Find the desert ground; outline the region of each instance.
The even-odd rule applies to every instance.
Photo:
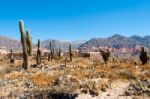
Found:
[[[150,0],[0,0],[0,99],[150,99]]]
[[[58,58],[48,61],[47,58],[42,58],[42,62],[40,67],[35,67],[34,64],[36,64],[35,58],[33,57],[30,58],[30,68],[27,70],[22,69],[22,60],[15,60],[15,63],[10,63],[10,60],[2,57],[0,63],[0,99],[150,99],[150,63],[144,64],[146,65],[141,65],[141,62],[139,61],[135,64],[134,60],[129,60],[123,61],[120,59],[109,59],[107,63],[108,64],[104,64],[103,60],[98,61],[94,61],[90,58],[78,57],[73,57],[72,62],[67,61],[65,57]],[[66,61],[66,66],[65,64]]]

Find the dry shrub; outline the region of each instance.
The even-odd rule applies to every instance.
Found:
[[[145,73],[145,77],[143,78],[147,79],[150,79],[150,72],[146,72],[148,73]]]
[[[55,86],[52,87],[53,91],[58,92],[63,92],[72,93],[76,91],[79,87],[79,82],[80,82],[78,78],[74,76],[70,75],[63,75],[61,76],[57,79],[55,81],[53,85]]]
[[[5,75],[5,78],[8,79],[12,80],[16,79],[21,78],[23,77],[23,73],[21,72],[14,71],[9,74]]]
[[[44,87],[51,85],[52,85],[52,84],[57,77],[58,75],[54,73],[55,74],[49,74],[41,73],[37,73],[33,75],[32,79],[33,81],[37,86]]]
[[[73,73],[74,76],[81,80],[82,79],[84,78],[84,74],[82,70],[80,68],[76,68]]]
[[[142,80],[138,80],[132,81],[128,87],[126,89],[124,94],[128,96],[147,96],[150,97],[150,89],[149,91],[150,84],[150,80],[146,79]],[[145,98],[143,97],[143,99],[148,99],[150,98]],[[140,99],[142,99],[141,97]]]
[[[76,58],[78,59],[74,59],[74,61],[69,64],[80,66],[91,66],[92,64],[93,63],[89,60],[85,58],[86,59],[82,58]]]
[[[141,66],[142,71],[141,75],[141,79],[150,79],[150,66],[147,64],[143,65],[145,66]]]
[[[126,69],[123,69],[119,71],[121,72],[117,75],[119,75],[121,79],[130,79],[128,80],[132,79],[136,79],[138,76],[137,74],[136,76],[136,71],[134,71]]]
[[[121,67],[125,69],[132,69],[134,66],[130,64],[125,63],[121,63],[123,64],[120,64],[120,68]]]
[[[96,69],[97,73],[105,74],[105,75],[109,73],[110,71],[111,73],[111,68],[110,67],[102,66],[97,66]]]
[[[36,75],[33,77],[33,81],[34,81],[36,85],[41,86],[45,86],[46,84],[46,86],[51,83],[53,77],[49,75],[48,75],[38,74],[40,75]]]
[[[145,65],[140,67],[144,70],[150,70],[150,65],[146,64]]]
[[[49,65],[52,66],[56,66],[61,63],[61,62],[55,61],[57,60],[53,60],[48,62],[47,60],[47,63],[44,63]],[[63,63],[64,62],[62,62],[62,63]]]
[[[0,73],[0,78],[1,80],[4,76],[4,74],[2,73]]]
[[[88,92],[93,96],[93,94],[91,94],[91,91],[95,93],[95,95],[98,95],[101,89],[101,91],[106,91],[110,86],[109,82],[110,84],[109,80],[104,78],[105,79],[101,79],[97,78],[99,79],[86,79],[81,82],[80,85],[81,92],[85,93],[89,93]]]
[[[114,80],[117,79],[135,79],[139,77],[140,73],[141,72],[137,69],[136,68],[134,65],[125,63],[120,63],[122,64],[116,64],[111,66],[107,68],[105,68],[105,74],[106,72],[105,76],[107,74],[110,78]]]
[[[23,62],[21,61],[23,60],[15,60],[15,66],[21,66]]]

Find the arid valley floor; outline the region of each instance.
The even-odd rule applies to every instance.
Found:
[[[31,63],[30,69],[26,70],[22,70],[22,60],[16,60],[14,64],[10,64],[8,59],[1,59],[0,66],[0,99],[6,99],[4,98],[15,99],[71,99],[150,99],[150,64],[141,65],[139,61],[136,65],[132,60],[130,61],[124,62],[118,59],[112,61],[111,58],[108,62],[107,65],[102,62],[94,62],[88,58],[78,57],[74,57],[72,62],[67,62],[66,67],[64,64],[64,59],[63,57],[60,59],[56,59],[48,62],[47,59],[43,59],[42,62],[41,67],[34,68],[35,61],[34,57],[30,59]]]

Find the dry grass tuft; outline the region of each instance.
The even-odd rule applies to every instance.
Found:
[[[51,86],[53,82],[54,82],[58,75],[59,74],[53,73],[55,74],[49,74],[41,73],[37,73],[33,75],[32,78],[32,79],[35,84],[36,85],[42,87]]]
[[[79,79],[80,79],[80,80],[84,78],[84,74],[82,70],[78,68],[77,67],[74,71],[76,72],[73,72],[73,75]]]
[[[150,64],[146,64],[143,66],[140,67],[144,70],[150,70]]]
[[[12,72],[9,74],[5,75],[5,78],[10,80],[19,79],[17,78],[22,78],[24,76],[22,72],[12,71],[14,72]]]
[[[49,75],[45,75],[39,74],[41,75],[36,75],[33,77],[33,81],[34,81],[36,85],[41,86],[46,86],[50,84],[51,84],[53,77],[54,76]]]

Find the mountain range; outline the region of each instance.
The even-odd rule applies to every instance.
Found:
[[[146,36],[142,37],[136,35],[130,36],[132,37],[127,37],[117,34],[116,34],[112,36],[107,38],[93,38],[87,41],[83,40],[75,41],[66,41],[50,39],[46,40],[41,42],[43,48],[44,48],[48,49],[49,47],[50,42],[51,42],[53,47],[56,49],[58,49],[60,46],[63,51],[68,51],[69,44],[71,44],[73,49],[79,48],[82,49],[90,49],[91,47],[95,47],[106,46],[119,49],[120,48],[127,47],[131,48],[137,46],[137,45],[147,47],[145,48],[150,48],[150,36]],[[0,36],[0,49],[3,49],[9,51],[11,49],[17,50],[21,50],[22,47],[20,41],[9,38],[8,37]]]
[[[83,49],[88,48],[86,49],[93,47],[107,46],[110,47],[118,49],[125,47],[125,48],[127,47],[132,48],[138,45],[140,46],[144,46],[145,47],[150,48],[150,36],[146,36],[142,37],[136,35],[130,36],[132,37],[127,37],[117,34],[116,34],[112,36],[107,38],[93,38],[90,40],[81,45],[80,47],[81,49],[85,48]]]
[[[0,49],[9,51],[10,49],[21,50],[22,49],[21,42],[17,40],[3,36],[0,36]]]
[[[51,48],[49,47],[50,45],[50,41],[52,46],[52,47],[56,49],[56,50],[60,48],[59,47],[64,51],[68,51],[69,50],[69,46],[71,43],[72,49],[76,49],[86,42],[85,40],[71,41],[64,41],[60,40],[48,39],[50,40],[46,40],[42,42],[42,47],[47,49]]]

